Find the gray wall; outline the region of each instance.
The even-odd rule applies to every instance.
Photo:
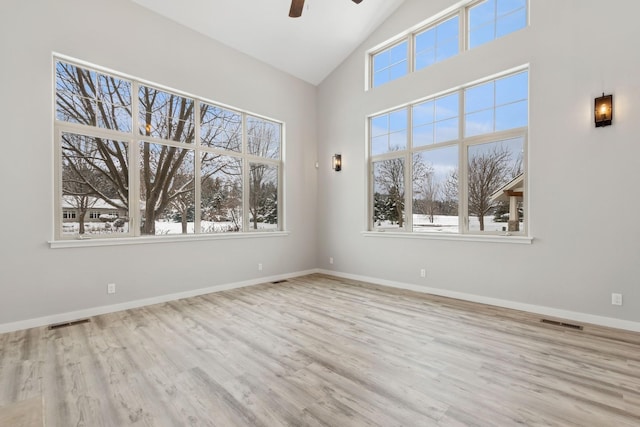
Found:
[[[265,65],[159,16],[127,0],[92,1],[80,0],[3,0],[0,9],[0,86],[0,121],[2,125],[3,154],[0,158],[2,192],[0,260],[0,325],[25,320],[231,283],[307,270],[316,267],[316,234],[312,225],[316,220],[316,173],[315,87]],[[286,122],[286,223],[291,235],[279,237],[64,249],[50,249],[47,243],[53,237],[53,105],[52,52],[56,52]],[[118,292],[110,297],[106,293],[106,285],[115,281]],[[258,262],[265,266],[261,273],[257,268]]]
[[[318,135],[319,159],[327,161],[336,151],[343,154],[343,172],[333,173],[326,167],[320,167],[319,188],[320,223],[318,254],[318,267],[344,274],[379,279],[455,293],[550,308],[636,322],[640,321],[640,235],[638,224],[640,201],[637,192],[640,158],[640,122],[637,118],[640,96],[637,71],[640,67],[638,14],[640,6],[635,0],[618,0],[605,3],[589,0],[531,0],[531,27],[365,93],[363,68],[367,50],[455,3],[454,0],[409,0],[330,76],[318,87]],[[365,132],[367,115],[527,63],[530,63],[529,220],[534,243],[529,245],[420,239],[400,239],[362,236],[366,226],[366,151]],[[593,99],[603,92],[614,93],[615,114],[613,127],[595,129],[593,123]],[[610,304],[612,291],[624,294],[624,306],[617,307]],[[420,267],[428,270],[426,279],[419,278]]]
[[[317,89],[124,0],[98,1],[74,0],[4,0],[0,7],[0,120],[5,148],[0,159],[2,191],[0,262],[0,325],[205,288],[320,268],[340,273],[403,284],[635,322],[640,322],[638,198],[635,194],[640,160],[640,122],[635,117],[640,96],[636,70],[640,68],[640,53],[635,45],[640,33],[635,21],[640,7],[635,0],[597,1],[593,0],[531,1],[531,27],[370,92],[363,91],[365,51],[452,4],[454,0],[409,0]],[[291,235],[282,237],[66,249],[50,249],[47,243],[53,236],[53,112],[52,52],[57,52],[287,122],[286,223]],[[361,234],[366,228],[366,115],[526,63],[530,63],[530,228],[535,240],[532,245],[367,237]],[[604,91],[615,93],[615,126],[595,130],[592,123],[592,99]],[[329,164],[332,153],[343,153],[343,172],[331,172]],[[609,305],[612,291],[625,294],[622,308]],[[108,282],[118,283],[118,293],[107,297],[105,289]],[[427,268],[427,278],[419,278],[419,268]],[[265,264],[262,272],[256,271],[258,262]]]

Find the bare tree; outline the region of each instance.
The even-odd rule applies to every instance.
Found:
[[[491,201],[491,196],[503,185],[510,179],[513,170],[512,165],[512,155],[506,146],[494,144],[491,149],[469,156],[468,171],[468,204],[469,214],[477,216],[480,224],[480,230],[484,231],[485,226],[484,221],[484,216],[488,214],[495,205]]]
[[[425,175],[424,179],[422,180],[418,190],[422,197],[418,203],[420,210],[426,214],[429,220],[429,222],[433,224],[435,219],[435,215],[438,213],[441,202],[441,191],[442,185],[436,178],[431,165],[427,165],[428,170]]]
[[[374,178],[375,184],[379,187],[379,191],[374,192],[381,197],[386,197],[390,212],[388,212],[389,220],[394,220],[398,222],[399,227],[403,227],[404,223],[404,198],[405,194],[404,187],[404,173],[405,167],[403,158],[394,158],[380,161],[375,163]]]
[[[457,169],[451,170],[447,178],[443,181],[442,186],[443,203],[446,211],[448,215],[458,215],[459,198],[458,179],[458,171]]]
[[[141,227],[142,234],[155,234],[155,227],[156,219],[161,217],[174,198],[183,197],[188,193],[192,193],[195,177],[193,167],[193,151],[172,146],[142,142],[141,165],[142,194],[144,198],[144,222]],[[195,134],[193,115],[194,101],[187,98],[163,92],[147,86],[140,86],[140,112],[143,117],[144,135],[150,137],[157,137],[174,141],[187,142],[193,141]],[[187,161],[191,165],[190,174],[186,176],[185,171],[188,167]],[[180,174],[183,179],[175,179]]]
[[[249,175],[250,180],[249,187],[249,209],[253,228],[258,229],[258,223],[264,220],[262,213],[266,204],[277,200],[277,185],[273,185],[277,180],[277,168],[268,164],[256,163],[252,163],[250,168]],[[272,158],[278,158],[280,154],[280,126],[275,123],[256,118],[250,117],[247,120],[248,148],[248,152],[253,155],[259,156],[267,159]],[[275,216],[271,216],[277,223],[277,210]]]
[[[384,209],[385,213],[381,213],[384,218],[374,218],[374,221],[383,220],[397,221],[400,228],[404,226],[405,194],[405,163],[404,158],[399,157],[375,162],[374,181],[377,187],[374,191],[374,197],[379,199],[374,201],[374,205],[380,206],[384,204],[388,207]],[[412,182],[414,187],[423,181],[428,174],[430,166],[421,161],[421,156],[417,153],[412,156]]]
[[[87,211],[101,199],[115,208],[121,209],[128,204],[128,192],[123,192],[120,184],[128,181],[122,166],[118,161],[117,154],[123,150],[121,143],[90,137],[64,133],[61,138],[62,152],[62,194],[67,202],[71,202],[78,213],[79,229],[80,234],[85,234],[85,219]]]
[[[89,152],[74,142],[75,134],[63,139],[63,158],[72,158],[86,163],[94,175],[100,175],[102,179],[84,179],[82,174],[76,174],[76,180],[85,181],[81,184],[87,187],[86,192],[119,209],[129,211],[129,149],[140,149],[141,208],[144,220],[140,227],[143,234],[155,234],[155,222],[171,208],[185,211],[193,199],[195,172],[193,168],[193,150],[179,148],[179,143],[189,143],[195,140],[194,100],[141,85],[137,94],[132,94],[130,82],[59,61],[56,65],[56,115],[60,120],[107,129],[138,133],[151,142],[141,142],[139,147],[130,147],[129,143],[106,140],[102,138],[90,138],[96,147]],[[209,147],[241,152],[242,114],[202,103],[200,111],[202,144]],[[251,117],[248,120],[249,154],[266,158],[280,158],[280,132],[278,124]],[[232,158],[208,152],[203,156],[203,164],[210,163],[203,180],[221,171],[226,173],[226,167],[220,160]],[[261,189],[264,177],[257,171],[254,188]],[[132,96],[138,96],[140,111],[132,111]],[[132,114],[138,114],[140,129],[132,129]],[[153,139],[173,141],[175,145],[153,142]],[[260,201],[260,194],[254,194],[254,200]]]

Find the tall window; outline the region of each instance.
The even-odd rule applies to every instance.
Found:
[[[527,0],[466,0],[458,9],[441,16],[430,18],[416,30],[408,30],[404,34],[394,37],[394,41],[369,53],[370,68],[369,87],[374,88],[404,76],[411,72],[417,71],[454,56],[464,49],[469,50],[526,27],[527,23]],[[461,24],[466,22],[466,26]]]
[[[528,70],[458,90],[370,118],[370,205],[372,229],[392,229],[425,233],[522,233],[526,231],[525,194],[526,164],[525,160],[528,118]]]
[[[58,157],[57,175],[56,238],[72,238],[77,236],[110,237],[175,234],[196,234],[280,229],[278,193],[282,174],[282,124],[218,106],[194,97],[184,96],[127,78],[58,60],[55,64],[56,84],[56,142]],[[118,214],[102,215],[99,209]]]

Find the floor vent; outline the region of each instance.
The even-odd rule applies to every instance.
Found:
[[[49,330],[53,330],[62,328],[76,325],[80,324],[89,323],[91,319],[82,319],[78,320],[67,322],[50,325],[48,327]]]
[[[287,282],[287,280],[277,280],[279,281],[270,282],[273,284],[278,284]]]
[[[573,324],[557,321],[546,319],[541,319],[542,323],[554,325],[576,330],[583,330],[583,326],[579,325]]]

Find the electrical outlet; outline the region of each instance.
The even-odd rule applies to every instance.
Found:
[[[116,292],[116,284],[114,283],[111,283],[107,284],[107,293],[110,294],[115,294]]]
[[[263,265],[264,264],[260,263],[258,265],[258,271],[262,271],[263,269]]]
[[[329,257],[329,264],[334,264],[334,259],[333,257]]]
[[[424,268],[420,270],[420,276],[421,278],[425,278],[426,276],[426,268],[425,270]]]
[[[622,306],[623,304],[623,298],[622,294],[618,293],[612,293],[611,296],[611,304],[614,305]]]

